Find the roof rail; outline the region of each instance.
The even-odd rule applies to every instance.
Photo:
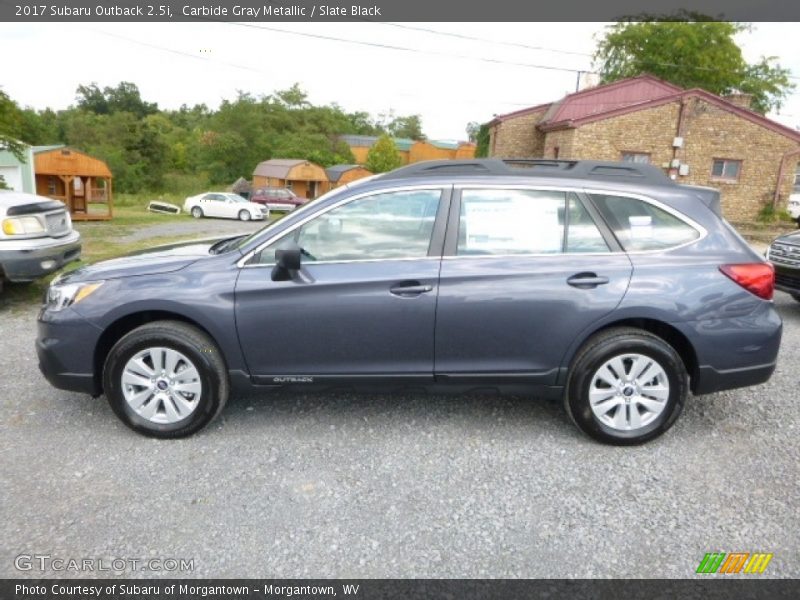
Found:
[[[484,159],[438,160],[414,163],[379,176],[383,179],[396,179],[443,175],[450,176],[537,176],[599,180],[607,180],[642,183],[654,185],[677,185],[660,169],[651,165],[638,163],[583,160],[527,159],[507,159],[488,158]]]

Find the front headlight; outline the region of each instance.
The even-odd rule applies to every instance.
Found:
[[[101,281],[86,282],[67,284],[59,284],[57,279],[50,286],[47,293],[46,304],[48,309],[55,312],[62,310],[67,307],[76,304],[87,297],[99,288],[105,282]]]
[[[5,218],[2,223],[2,231],[7,235],[25,235],[36,234],[45,232],[45,228],[41,221],[36,216],[25,216],[21,217]]]

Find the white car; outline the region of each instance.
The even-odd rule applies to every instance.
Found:
[[[791,194],[788,201],[787,210],[791,217],[800,225],[800,192],[796,192]]]
[[[250,202],[237,194],[217,192],[207,192],[186,199],[183,207],[184,211],[189,212],[194,218],[209,217],[216,217],[238,219],[243,221],[268,219],[270,213],[268,207]]]

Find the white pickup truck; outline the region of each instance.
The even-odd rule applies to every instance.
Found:
[[[72,228],[71,218],[63,202],[32,194],[10,191],[0,191],[0,290],[4,280],[19,282],[31,281],[59,269],[67,263],[80,258],[81,248],[80,234]]]

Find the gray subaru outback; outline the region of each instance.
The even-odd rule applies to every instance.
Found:
[[[722,218],[717,190],[676,184],[655,167],[628,163],[489,159],[418,163],[337,189],[251,235],[174,245],[83,267],[53,281],[39,316],[38,351],[42,373],[57,388],[106,396],[118,418],[137,432],[162,438],[192,435],[219,414],[229,396],[286,388],[328,389],[340,386],[388,389],[401,387],[462,393],[477,389],[562,399],[567,413],[584,433],[607,444],[638,444],[659,436],[675,422],[689,396],[763,383],[774,371],[783,327],[772,302],[774,271]]]

